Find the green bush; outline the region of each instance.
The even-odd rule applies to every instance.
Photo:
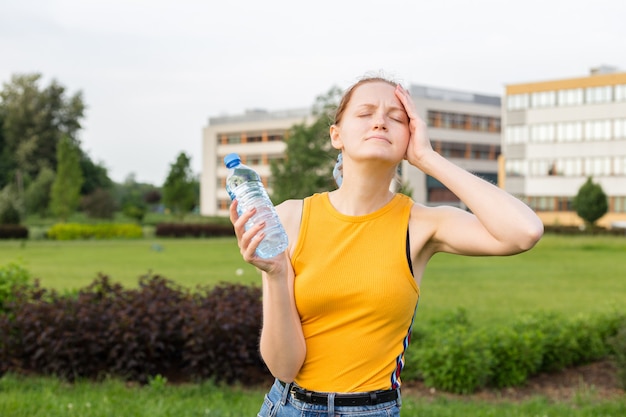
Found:
[[[419,359],[420,372],[427,386],[455,393],[465,394],[474,392],[478,389],[484,387],[491,376],[494,361],[494,357],[491,351],[488,333],[483,329],[473,329],[467,326],[459,325],[437,330],[424,341],[424,345],[418,348],[416,354]]]
[[[611,357],[617,368],[619,380],[622,388],[626,390],[626,320],[622,320],[622,323],[616,334],[610,337],[607,341],[611,351]]]
[[[621,327],[626,328],[626,314],[617,312],[589,317],[581,316],[569,319],[554,313],[540,312],[520,317],[507,327],[478,329],[472,327],[465,311],[458,310],[439,317],[430,323],[417,323],[412,335],[412,344],[405,354],[405,366],[402,373],[402,380],[423,380],[427,386],[457,393],[468,393],[488,386],[499,388],[522,385],[532,376],[542,372],[551,372],[605,358],[622,345],[621,352],[626,352],[626,336],[623,341],[616,335]],[[621,369],[626,369],[626,353],[621,357],[615,353],[616,361],[622,360]]]
[[[528,376],[534,374],[538,369],[542,362],[543,352],[541,340],[542,334],[537,330],[529,328],[498,327],[490,332],[491,349],[494,359],[490,385],[499,388],[522,385],[527,381]]]
[[[540,337],[542,349],[542,360],[537,372],[552,372],[561,370],[575,363],[579,347],[575,332],[565,319],[556,313],[550,312],[540,312],[520,318],[519,322],[516,324],[516,328],[534,329],[540,332]]]
[[[604,329],[601,324],[601,318],[588,317],[581,315],[571,320],[568,324],[569,329],[573,333],[576,340],[576,349],[573,356],[574,365],[584,364],[606,357],[608,353],[608,347]],[[610,334],[613,334],[617,331],[615,330]]]
[[[143,237],[143,229],[138,224],[115,224],[111,223],[91,224],[67,223],[58,223],[49,228],[46,235],[49,239],[58,240],[93,239],[128,238],[139,238]]]
[[[28,285],[31,277],[29,271],[18,263],[12,262],[0,267],[0,314],[5,313],[6,309],[7,303],[14,300],[14,296],[15,292],[18,287],[24,287]]]

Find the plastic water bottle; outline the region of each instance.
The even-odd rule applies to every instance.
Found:
[[[246,230],[261,222],[265,221],[266,225],[263,230],[265,236],[255,251],[258,257],[266,259],[274,257],[286,250],[288,243],[287,235],[282,225],[274,207],[265,189],[257,172],[242,163],[238,154],[229,154],[224,158],[224,162],[229,171],[226,182],[226,188],[232,200],[238,200],[237,210],[239,215],[252,208],[256,208],[256,213],[245,225]]]

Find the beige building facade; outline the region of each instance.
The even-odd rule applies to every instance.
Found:
[[[245,163],[259,172],[265,185],[271,191],[270,161],[284,158],[289,129],[294,125],[313,122],[309,109],[294,109],[283,111],[270,112],[264,111],[248,111],[244,114],[209,118],[209,123],[203,130],[200,214],[208,216],[227,216],[230,201],[225,189],[226,169],[223,163],[224,156],[232,152],[239,153]],[[501,104],[500,97],[412,84],[409,88],[421,117],[428,123],[430,137],[434,149],[458,165],[492,182],[497,182],[498,168],[498,158],[501,152]],[[459,199],[438,182],[405,162],[401,164],[400,175],[415,201],[431,205],[447,204],[460,206]]]
[[[626,223],[626,73],[609,67],[598,67],[585,77],[507,85],[502,110],[504,163],[500,178],[505,189],[524,201],[539,214],[545,225],[581,225],[582,221],[576,214],[572,206],[572,202],[579,189],[589,177],[601,186],[608,197],[609,211],[597,224],[607,227],[618,226]]]

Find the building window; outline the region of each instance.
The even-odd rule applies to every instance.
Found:
[[[257,165],[262,165],[263,161],[262,155],[254,154],[249,154],[251,155],[246,155],[246,165],[250,166]]]
[[[226,142],[228,144],[237,144],[241,143],[242,139],[242,135],[240,133],[236,133],[234,134],[232,133],[227,135]]]
[[[594,158],[585,158],[584,163],[585,173],[584,171],[585,176],[607,176],[611,174],[611,157],[596,157]]]
[[[587,121],[585,124],[585,137],[587,141],[594,141],[607,140],[611,139],[611,120],[598,120],[596,121]]]
[[[533,210],[538,211],[555,211],[555,201],[554,197],[540,196],[535,196],[533,197],[529,197],[529,205]]]
[[[505,130],[505,143],[510,144],[515,144],[526,143],[528,140],[528,130],[527,126],[523,125],[514,125],[512,126],[507,126]]]
[[[477,144],[472,144],[471,147],[472,155],[473,159],[483,159],[485,160],[490,159],[491,155],[491,145]]]
[[[618,156],[614,158],[614,163],[613,174],[616,176],[626,176],[626,156]]]
[[[616,196],[614,197],[613,198],[613,211],[616,212],[622,213],[626,212],[626,196]]]
[[[247,137],[246,143],[255,143],[262,142],[263,140],[263,138],[261,134],[249,134]]]
[[[516,177],[522,177],[526,176],[526,161],[519,159],[510,159],[505,162],[505,170],[507,176]]]
[[[543,92],[537,92],[531,94],[531,106],[534,108],[550,107],[554,107],[556,103],[556,95],[555,91],[547,91]]]
[[[561,90],[558,91],[558,106],[566,106],[579,105],[583,104],[583,96],[584,96],[582,88],[573,89]]]
[[[530,177],[542,177],[552,175],[552,172],[554,172],[554,162],[550,160],[542,159],[538,159],[529,161],[530,173]]]
[[[465,158],[465,155],[467,147],[466,143],[448,142],[440,142],[441,155],[447,158]]]
[[[554,142],[554,124],[539,124],[531,126],[531,142],[539,143],[550,142]]]
[[[618,119],[614,120],[614,126],[613,135],[614,139],[625,139],[626,137],[626,119]]]
[[[527,109],[529,102],[529,98],[528,94],[515,94],[507,96],[507,110],[518,110]]]
[[[601,86],[599,87],[590,87],[586,88],[586,102],[589,104],[610,102],[612,99],[612,90],[611,86]]]
[[[557,123],[557,134],[556,138],[558,142],[565,142],[582,141],[583,136],[582,134],[583,130],[581,122],[568,122],[564,123]]]
[[[558,160],[557,163],[557,173],[562,164],[562,170],[564,175],[567,176],[577,177],[582,176],[582,158],[566,158],[568,159]]]
[[[626,84],[622,84],[620,85],[616,85],[615,88],[615,101],[626,101]]]
[[[499,118],[479,115],[473,115],[457,113],[435,111],[429,110],[427,113],[427,123],[429,127],[453,129],[479,131],[499,132],[500,130],[501,122]]]

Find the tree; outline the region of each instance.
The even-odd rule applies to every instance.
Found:
[[[315,118],[312,124],[308,126],[304,123],[293,126],[290,130],[286,141],[287,147],[284,161],[272,161],[271,168],[273,182],[272,189],[272,200],[276,204],[291,198],[303,198],[314,193],[327,190],[335,185],[332,172],[336,159],[337,151],[330,146],[329,128],[333,121],[333,115],[342,91],[337,87],[333,87],[324,95],[318,96],[311,112]]]
[[[49,212],[52,185],[53,185],[55,177],[55,172],[50,168],[46,167],[41,169],[36,179],[32,181],[26,190],[24,198],[26,213],[32,213],[40,215],[42,217],[46,217]]]
[[[78,206],[80,195],[80,190],[84,180],[80,166],[80,151],[69,137],[63,137],[60,141],[57,148],[57,172],[52,186],[51,195],[51,207],[52,213],[60,218],[64,221],[75,211]]]
[[[8,224],[12,225],[16,225],[21,223],[22,212],[21,201],[17,195],[14,185],[6,185],[0,192],[0,224],[4,225]]]
[[[99,219],[113,219],[115,214],[116,206],[114,199],[110,190],[99,188],[88,195],[82,197],[80,206],[88,217]]]
[[[600,185],[593,182],[590,176],[585,183],[579,188],[578,192],[573,201],[573,206],[578,216],[585,221],[586,226],[592,228],[597,220],[607,213],[608,209],[608,204],[607,197]]]
[[[94,163],[87,153],[80,150],[80,165],[84,180],[80,193],[82,195],[89,195],[98,189],[107,190],[112,190],[113,186],[113,181],[108,177],[108,173],[106,167],[104,167],[102,163]]]
[[[36,178],[41,170],[46,167],[53,170],[57,165],[57,145],[63,136],[78,144],[77,134],[80,129],[85,107],[83,103],[81,91],[67,98],[64,87],[53,79],[47,87],[40,89],[41,74],[13,75],[10,83],[5,83],[0,94],[0,120],[2,120],[2,147],[0,155],[0,182],[4,184],[11,182],[16,184],[19,195],[23,195],[27,180]]]
[[[182,151],[178,156],[175,163],[170,165],[170,170],[162,189],[162,199],[165,205],[176,215],[181,218],[196,206],[198,201],[198,181],[194,176],[190,166],[191,158]]]

